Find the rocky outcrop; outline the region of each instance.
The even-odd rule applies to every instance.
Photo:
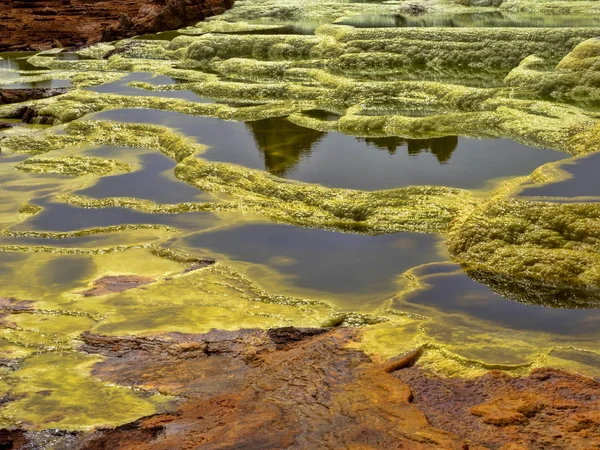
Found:
[[[88,0],[8,0],[0,3],[0,19],[2,23],[0,30],[0,52],[7,51],[40,50],[58,47],[82,46],[102,41],[106,41],[143,34],[171,30],[194,23],[210,16],[222,13],[233,5],[234,0],[99,0],[92,2]]]
[[[109,28],[103,34],[103,41],[108,41],[123,37],[147,33],[153,33],[168,30],[173,30],[196,22],[210,16],[221,14],[233,5],[234,0],[154,0],[148,2],[140,8],[136,16],[131,17],[121,13],[117,25]]]
[[[0,105],[22,103],[33,100],[43,99],[65,94],[70,89],[64,88],[24,88],[20,89],[0,88]],[[47,116],[40,116],[36,107],[29,104],[24,104],[5,116],[6,118],[15,119],[19,119],[24,123],[33,123],[34,121],[39,124],[54,124],[54,118]],[[11,128],[19,124],[15,122],[10,122],[0,121],[0,129]]]
[[[0,88],[0,105],[20,103],[36,100],[48,98],[64,94],[70,90],[67,88]],[[36,107],[29,104],[25,104],[6,115],[7,118],[16,119],[21,119],[22,123],[30,123],[35,122],[39,124],[54,124],[54,118],[47,116],[40,116]],[[10,128],[18,125],[18,123],[12,122],[6,122],[0,121],[0,129]]]

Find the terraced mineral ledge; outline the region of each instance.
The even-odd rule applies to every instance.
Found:
[[[600,197],[596,177],[600,144],[600,5],[597,1],[525,0],[436,0],[384,2],[283,0],[239,0],[227,12],[194,24],[206,14],[168,23],[178,31],[141,35],[165,28],[141,29],[132,15],[124,16],[105,42],[62,49],[48,42],[38,47],[31,29],[23,29],[23,48],[45,51],[0,54],[0,430],[0,448],[51,449],[325,448],[594,449],[600,441],[600,341]],[[173,1],[144,5],[156,12]],[[31,17],[52,17],[45,6]]]

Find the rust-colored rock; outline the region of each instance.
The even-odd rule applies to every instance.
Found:
[[[502,427],[506,426],[524,424],[528,424],[528,417],[532,417],[542,409],[544,404],[544,400],[541,396],[524,393],[514,392],[499,397],[495,397],[489,402],[474,406],[470,411],[473,415],[481,417],[484,423]]]
[[[571,449],[589,450],[600,448],[600,383],[593,379],[561,371],[546,369],[537,369],[528,377],[511,377],[501,372],[494,371],[473,380],[449,379],[440,378],[414,367],[394,374],[409,385],[414,395],[414,402],[427,416],[433,425],[459,436],[472,443],[485,446],[492,449],[513,450]]]
[[[360,351],[346,348],[359,334],[354,330],[287,330],[229,332],[215,332],[200,336],[172,334],[158,338],[123,338],[109,338],[87,334],[83,336],[86,351],[96,350],[109,358],[95,367],[94,376],[121,384],[157,389],[186,397],[176,412],[156,415],[116,429],[96,432],[82,438],[81,449],[187,449],[196,448],[277,449],[281,448],[420,449],[466,449],[462,440],[429,425],[425,416],[410,403],[411,393],[406,385],[383,370]]]
[[[0,3],[0,19],[2,23],[0,30],[0,51],[42,50],[61,46],[66,47],[87,45],[98,42],[174,29],[194,23],[210,16],[222,13],[233,5],[233,0],[38,0],[5,0]]]
[[[152,0],[146,2],[139,10],[136,15],[131,16],[124,13],[119,14],[118,24],[110,27],[103,32],[102,40],[107,41],[127,36],[132,36],[137,34],[154,33],[167,30],[173,30],[196,22],[210,16],[221,14],[233,5],[234,0]]]
[[[415,364],[422,355],[424,350],[423,347],[420,347],[415,350],[403,355],[400,355],[391,359],[387,361],[382,365],[382,369],[387,372],[391,373],[404,368],[411,367]]]
[[[23,447],[27,444],[27,440],[25,434],[23,430],[0,430],[0,449],[5,450],[21,449]]]

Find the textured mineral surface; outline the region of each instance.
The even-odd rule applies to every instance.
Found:
[[[200,22],[170,0],[119,13],[103,24],[89,11],[94,46],[75,34],[73,42],[42,41],[44,52],[0,53],[0,427],[0,445],[9,448],[101,449],[242,448],[598,449],[600,352],[600,193],[596,177],[600,142],[600,3],[596,1],[471,0],[378,1],[238,0],[234,6]],[[29,19],[53,17],[45,5],[34,15],[29,1],[5,15],[27,12]],[[25,49],[37,42],[31,24],[21,32],[10,31]],[[85,8],[74,0],[67,9],[80,16]],[[64,23],[87,22],[64,13]],[[169,27],[178,31],[146,35]]]

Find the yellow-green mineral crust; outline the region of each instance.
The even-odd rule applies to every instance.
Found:
[[[66,175],[79,176],[91,174],[98,175],[106,175],[115,172],[128,172],[132,168],[127,164],[113,160],[91,157],[70,156],[70,157],[47,158],[37,157],[30,158],[16,166],[17,169],[28,172],[41,173],[52,173]]]
[[[557,203],[524,200],[514,197],[515,187],[507,186],[456,222],[451,231],[448,243],[450,252],[474,278],[489,285],[503,295],[529,303],[565,308],[598,307],[597,292],[600,287],[600,206],[596,203]]]

